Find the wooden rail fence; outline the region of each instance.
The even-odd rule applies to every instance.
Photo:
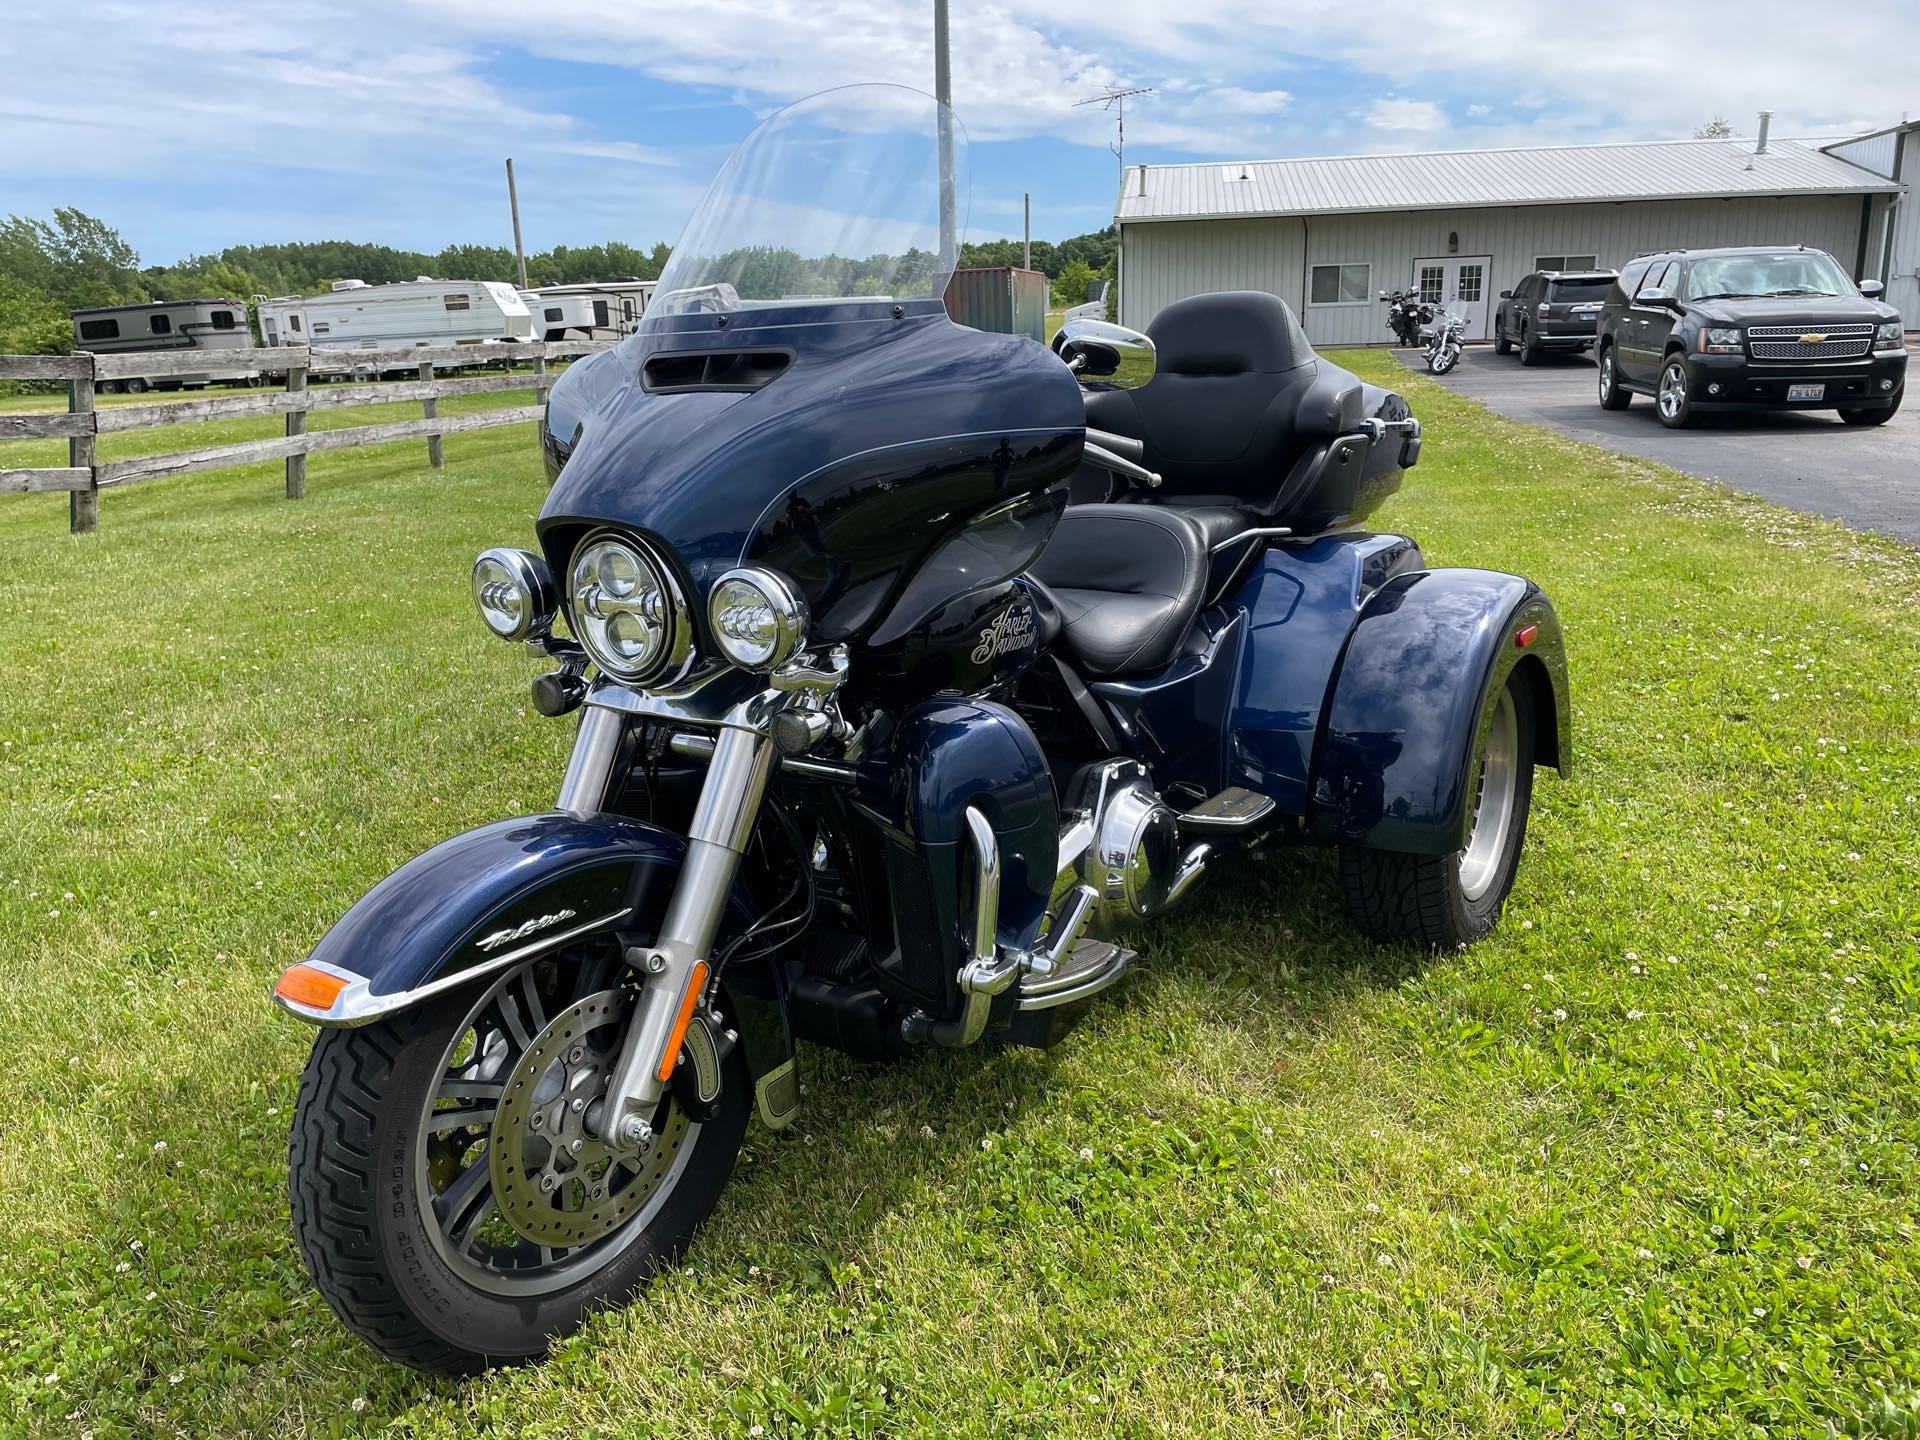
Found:
[[[164,476],[284,459],[286,498],[296,501],[306,494],[306,456],[313,453],[425,437],[430,465],[444,465],[444,435],[538,419],[553,379],[546,362],[607,349],[612,341],[575,341],[408,348],[378,351],[315,350],[303,345],[245,351],[247,366],[286,376],[285,392],[241,392],[197,399],[96,408],[96,386],[103,380],[203,373],[210,367],[206,351],[0,357],[0,380],[65,380],[70,394],[67,413],[0,414],[0,440],[65,438],[70,449],[66,467],[0,468],[0,493],[69,492],[71,530],[77,534],[97,529],[100,490]],[[225,444],[102,463],[95,454],[98,435],[227,418],[284,416],[284,437]],[[309,432],[305,421],[313,410],[423,401],[424,419],[359,425]],[[436,413],[441,398],[534,388],[536,404],[445,416]],[[418,379],[307,388],[309,376],[412,370]],[[534,374],[435,377],[436,368],[463,369],[531,360]]]

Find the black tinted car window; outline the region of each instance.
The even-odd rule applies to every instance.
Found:
[[[1578,303],[1603,301],[1612,283],[1610,279],[1588,278],[1573,280],[1558,280],[1551,282],[1548,299],[1556,303]]]

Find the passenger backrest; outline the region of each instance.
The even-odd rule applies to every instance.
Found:
[[[1262,509],[1273,502],[1296,460],[1308,445],[1351,428],[1363,415],[1363,393],[1357,377],[1320,361],[1285,302],[1266,292],[1223,292],[1187,298],[1163,309],[1147,329],[1157,351],[1154,380],[1139,390],[1092,391],[1087,397],[1088,424],[1139,438],[1147,448],[1146,464],[1163,476],[1161,495],[1222,497]]]

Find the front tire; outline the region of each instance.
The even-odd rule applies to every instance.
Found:
[[[571,1248],[522,1235],[496,1198],[493,1121],[509,1104],[518,1078],[543,1086],[550,1081],[515,1073],[527,1061],[560,1078],[560,1111],[576,1091],[576,1061],[601,1062],[617,1035],[555,1039],[567,1051],[547,1061],[540,1039],[619,989],[575,991],[618,982],[622,961],[574,964],[543,959],[368,1027],[322,1031],[303,1075],[289,1148],[292,1219],[301,1254],[318,1290],[347,1327],[388,1358],[424,1371],[455,1375],[540,1357],[552,1339],[574,1332],[592,1310],[618,1305],[682,1250],[714,1207],[737,1159],[751,1105],[751,1080],[737,1046],[723,1059],[717,1113],[695,1123],[669,1095],[654,1116],[657,1148],[628,1169],[611,1160],[600,1171],[578,1170],[580,1190],[569,1211],[570,1181],[551,1197],[555,1217],[585,1225],[590,1205],[621,1206],[619,1221]],[[522,1189],[531,1187],[533,1163],[523,1155]]]
[[[1460,351],[1458,347],[1449,344],[1443,346],[1429,361],[1430,372],[1435,375],[1443,375],[1450,372],[1458,362]]]
[[[1496,355],[1505,356],[1511,352],[1512,346],[1507,336],[1502,323],[1496,320],[1494,340],[1494,350]]]
[[[1895,399],[1891,405],[1876,409],[1843,409],[1838,412],[1842,422],[1850,425],[1871,427],[1885,424],[1897,413],[1900,407],[1902,397]]]
[[[1340,877],[1350,916],[1358,929],[1381,942],[1418,944],[1433,948],[1457,948],[1477,942],[1493,931],[1515,879],[1530,810],[1534,756],[1534,713],[1532,689],[1522,677],[1512,676],[1493,702],[1493,715],[1480,753],[1474,820],[1468,843],[1460,852],[1436,857],[1348,845],[1340,849]]]
[[[1656,393],[1656,410],[1661,424],[1670,429],[1685,429],[1693,424],[1694,416],[1692,411],[1684,360],[1678,354],[1669,356],[1663,367]]]

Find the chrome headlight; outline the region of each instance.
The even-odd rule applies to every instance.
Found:
[[[1880,351],[1904,351],[1905,345],[1902,322],[1897,320],[1882,323],[1877,326],[1875,333],[1874,349]]]
[[[569,568],[568,596],[570,618],[575,635],[602,671],[619,680],[632,682],[648,679],[668,665],[685,659],[692,647],[681,597],[667,570],[637,543],[603,532],[590,538],[577,549]]]
[[[745,669],[766,671],[777,668],[804,645],[809,617],[805,602],[783,576],[766,569],[740,568],[723,573],[710,592],[709,617],[716,644],[730,662]]]
[[[1738,354],[1742,352],[1742,331],[1736,327],[1710,327],[1702,330],[1700,348],[1703,353],[1724,354]]]
[[[551,628],[557,607],[556,591],[551,573],[542,558],[524,550],[500,548],[483,552],[473,564],[472,581],[475,602],[488,629],[498,637],[510,641],[543,637]]]

